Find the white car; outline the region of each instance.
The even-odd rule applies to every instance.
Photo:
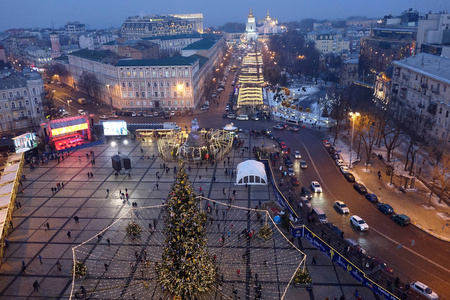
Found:
[[[102,120],[107,120],[108,118],[108,116],[106,115],[101,115],[99,118]]]
[[[360,217],[356,215],[352,215],[350,219],[350,223],[356,227],[361,231],[368,231],[369,227],[365,221]]]
[[[314,181],[312,181],[311,184],[311,186],[314,192],[317,193],[322,193],[322,189],[319,183],[320,182]]]
[[[426,285],[418,281],[415,281],[410,284],[410,287],[417,291],[426,297],[433,300],[438,300],[439,298],[439,296],[434,292]]]
[[[343,174],[348,173],[349,173],[349,170],[347,166],[340,166],[340,170]]]
[[[171,111],[170,114],[170,116],[175,116],[175,111]]]
[[[84,110],[80,109],[79,111],[78,109],[78,114],[81,115],[85,115],[86,113]]]
[[[336,201],[334,202],[334,206],[340,213],[344,214],[348,214],[349,212],[349,210],[345,203],[341,201]]]
[[[240,115],[236,117],[236,120],[249,120],[248,116],[246,115]]]
[[[338,159],[335,161],[338,167],[343,166],[345,164],[343,160],[342,159]]]
[[[301,155],[299,151],[295,151],[295,158],[297,159],[301,159]]]

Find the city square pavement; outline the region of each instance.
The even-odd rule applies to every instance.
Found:
[[[147,140],[143,142],[138,141],[116,147],[105,144],[75,151],[59,163],[51,161],[46,165],[40,165],[32,170],[27,168],[23,171],[27,178],[23,183],[24,192],[17,197],[22,206],[13,213],[13,222],[14,228],[8,237],[9,245],[5,252],[0,271],[0,299],[23,299],[68,298],[72,289],[72,280],[70,273],[74,254],[73,247],[88,241],[81,249],[93,251],[106,245],[105,236],[97,241],[98,234],[129,212],[132,202],[136,202],[138,207],[157,206],[163,204],[169,193],[174,179],[173,168],[178,164],[173,162],[167,164],[172,169],[167,173],[160,168],[165,162],[158,157],[156,140]],[[234,186],[234,176],[225,175],[225,168],[235,170],[238,163],[253,157],[250,150],[241,155],[241,150],[232,150],[229,155],[230,163],[221,161],[213,166],[191,164],[190,179],[197,191],[201,187],[205,197],[219,201],[226,204],[234,189],[236,193],[234,205],[254,209],[260,201],[265,202],[274,198],[271,186]],[[376,299],[369,289],[363,287],[346,272],[334,264],[302,238],[294,241],[295,245],[307,255],[306,262],[314,283],[312,291],[296,288],[291,285],[287,290],[285,299],[321,299],[339,297],[344,294],[347,299],[352,298],[356,288],[363,299]],[[251,278],[237,278],[231,272],[225,275],[224,292],[237,287],[239,299],[249,298],[252,294],[245,291]],[[280,247],[265,254],[259,254],[258,259],[274,263],[268,266],[277,267],[276,275],[283,276],[283,264],[290,254]],[[118,150],[130,157],[132,164],[130,175],[120,174],[116,178],[111,165],[111,156],[117,154]],[[245,146],[250,147],[263,145],[264,138],[255,138],[249,139],[248,135],[241,134]],[[111,241],[118,249],[126,241],[118,234],[111,237]],[[106,289],[121,283],[103,284],[101,277],[95,287]],[[223,257],[220,265],[239,264],[230,257]],[[131,202],[121,201],[119,191],[125,192],[127,188]],[[124,299],[133,299],[133,286],[120,296]],[[85,154],[92,150],[95,155],[95,163],[93,166]],[[246,220],[245,214],[234,214],[235,223]],[[120,298],[118,293],[103,294],[102,299]],[[280,298],[283,291],[276,290],[266,298]],[[64,187],[55,192],[51,189],[64,182]],[[162,215],[154,213],[148,217],[153,219],[157,214],[161,225]],[[317,255],[317,264],[311,265],[311,258]],[[36,292],[32,284],[36,281],[40,284]],[[25,273],[21,273],[22,263],[26,268]],[[235,270],[237,265],[231,265],[228,270]],[[75,222],[74,216],[79,217],[79,222]],[[57,262],[61,263],[61,270],[58,269]],[[264,295],[265,286],[261,287]],[[87,175],[92,172],[92,177]]]

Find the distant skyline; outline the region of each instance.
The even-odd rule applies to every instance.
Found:
[[[165,14],[174,13],[204,13],[204,27],[212,26],[216,27],[228,22],[245,22],[250,6],[256,19],[263,18],[269,9],[271,17],[277,18],[279,22],[298,21],[305,18],[326,19],[345,19],[350,16],[382,17],[389,14],[398,15],[403,11],[412,8],[423,14],[430,11],[437,12],[450,9],[449,1],[439,0],[370,0],[348,0],[344,1],[336,0],[281,0],[276,2],[269,0],[230,0],[226,1],[208,0],[193,0],[189,1],[169,0],[159,2],[138,0],[125,1],[121,0],[39,0],[2,0],[0,14],[0,31],[12,28],[51,27],[53,22],[55,28],[63,27],[67,21],[79,21],[87,25],[89,29],[100,29],[112,27],[120,27],[122,23],[127,17],[137,15]]]

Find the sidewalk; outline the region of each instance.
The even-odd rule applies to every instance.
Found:
[[[399,190],[400,183],[399,172],[397,171],[393,178],[393,185],[390,184],[390,176],[386,176],[386,166],[380,159],[376,158],[371,160],[372,164],[367,170],[363,160],[353,168],[352,172],[355,176],[356,180],[364,184],[369,192],[376,194],[381,201],[392,206],[397,214],[404,214],[410,217],[411,223],[431,235],[445,241],[450,241],[450,208],[443,202],[438,204],[438,199],[434,194],[431,200],[431,206],[428,207],[430,191],[420,180],[416,179],[416,185],[417,191],[409,191],[405,193]],[[341,140],[337,140],[335,146],[344,161],[348,164],[350,155],[349,146]],[[381,180],[378,179],[378,170],[382,175]],[[354,151],[352,156],[354,161],[357,155]],[[396,170],[401,169],[400,165]]]

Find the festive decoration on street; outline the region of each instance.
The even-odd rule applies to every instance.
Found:
[[[87,275],[87,268],[85,264],[83,262],[79,261],[75,261],[73,266],[72,267],[71,272],[71,276],[77,278],[81,278]]]
[[[302,268],[298,268],[294,276],[294,284],[299,285],[307,285],[311,283],[312,281],[312,280],[308,271],[306,267],[305,266]]]
[[[142,229],[138,224],[133,221],[131,221],[131,223],[130,221],[126,227],[126,231],[130,236],[135,237],[141,233]]]
[[[273,234],[273,232],[270,226],[266,223],[259,229],[258,234],[262,237],[266,239],[269,239]]]
[[[207,218],[205,212],[200,209],[200,202],[189,183],[187,175],[183,167],[181,167],[178,172],[175,182],[172,187],[172,191],[170,195],[170,199],[167,204],[166,216],[164,220],[165,226],[165,247],[162,256],[162,260],[159,266],[159,276],[158,280],[165,290],[175,296],[179,296],[183,299],[190,299],[201,293],[208,291],[215,281],[215,268],[212,257],[208,253],[206,247],[206,231],[205,227]]]

